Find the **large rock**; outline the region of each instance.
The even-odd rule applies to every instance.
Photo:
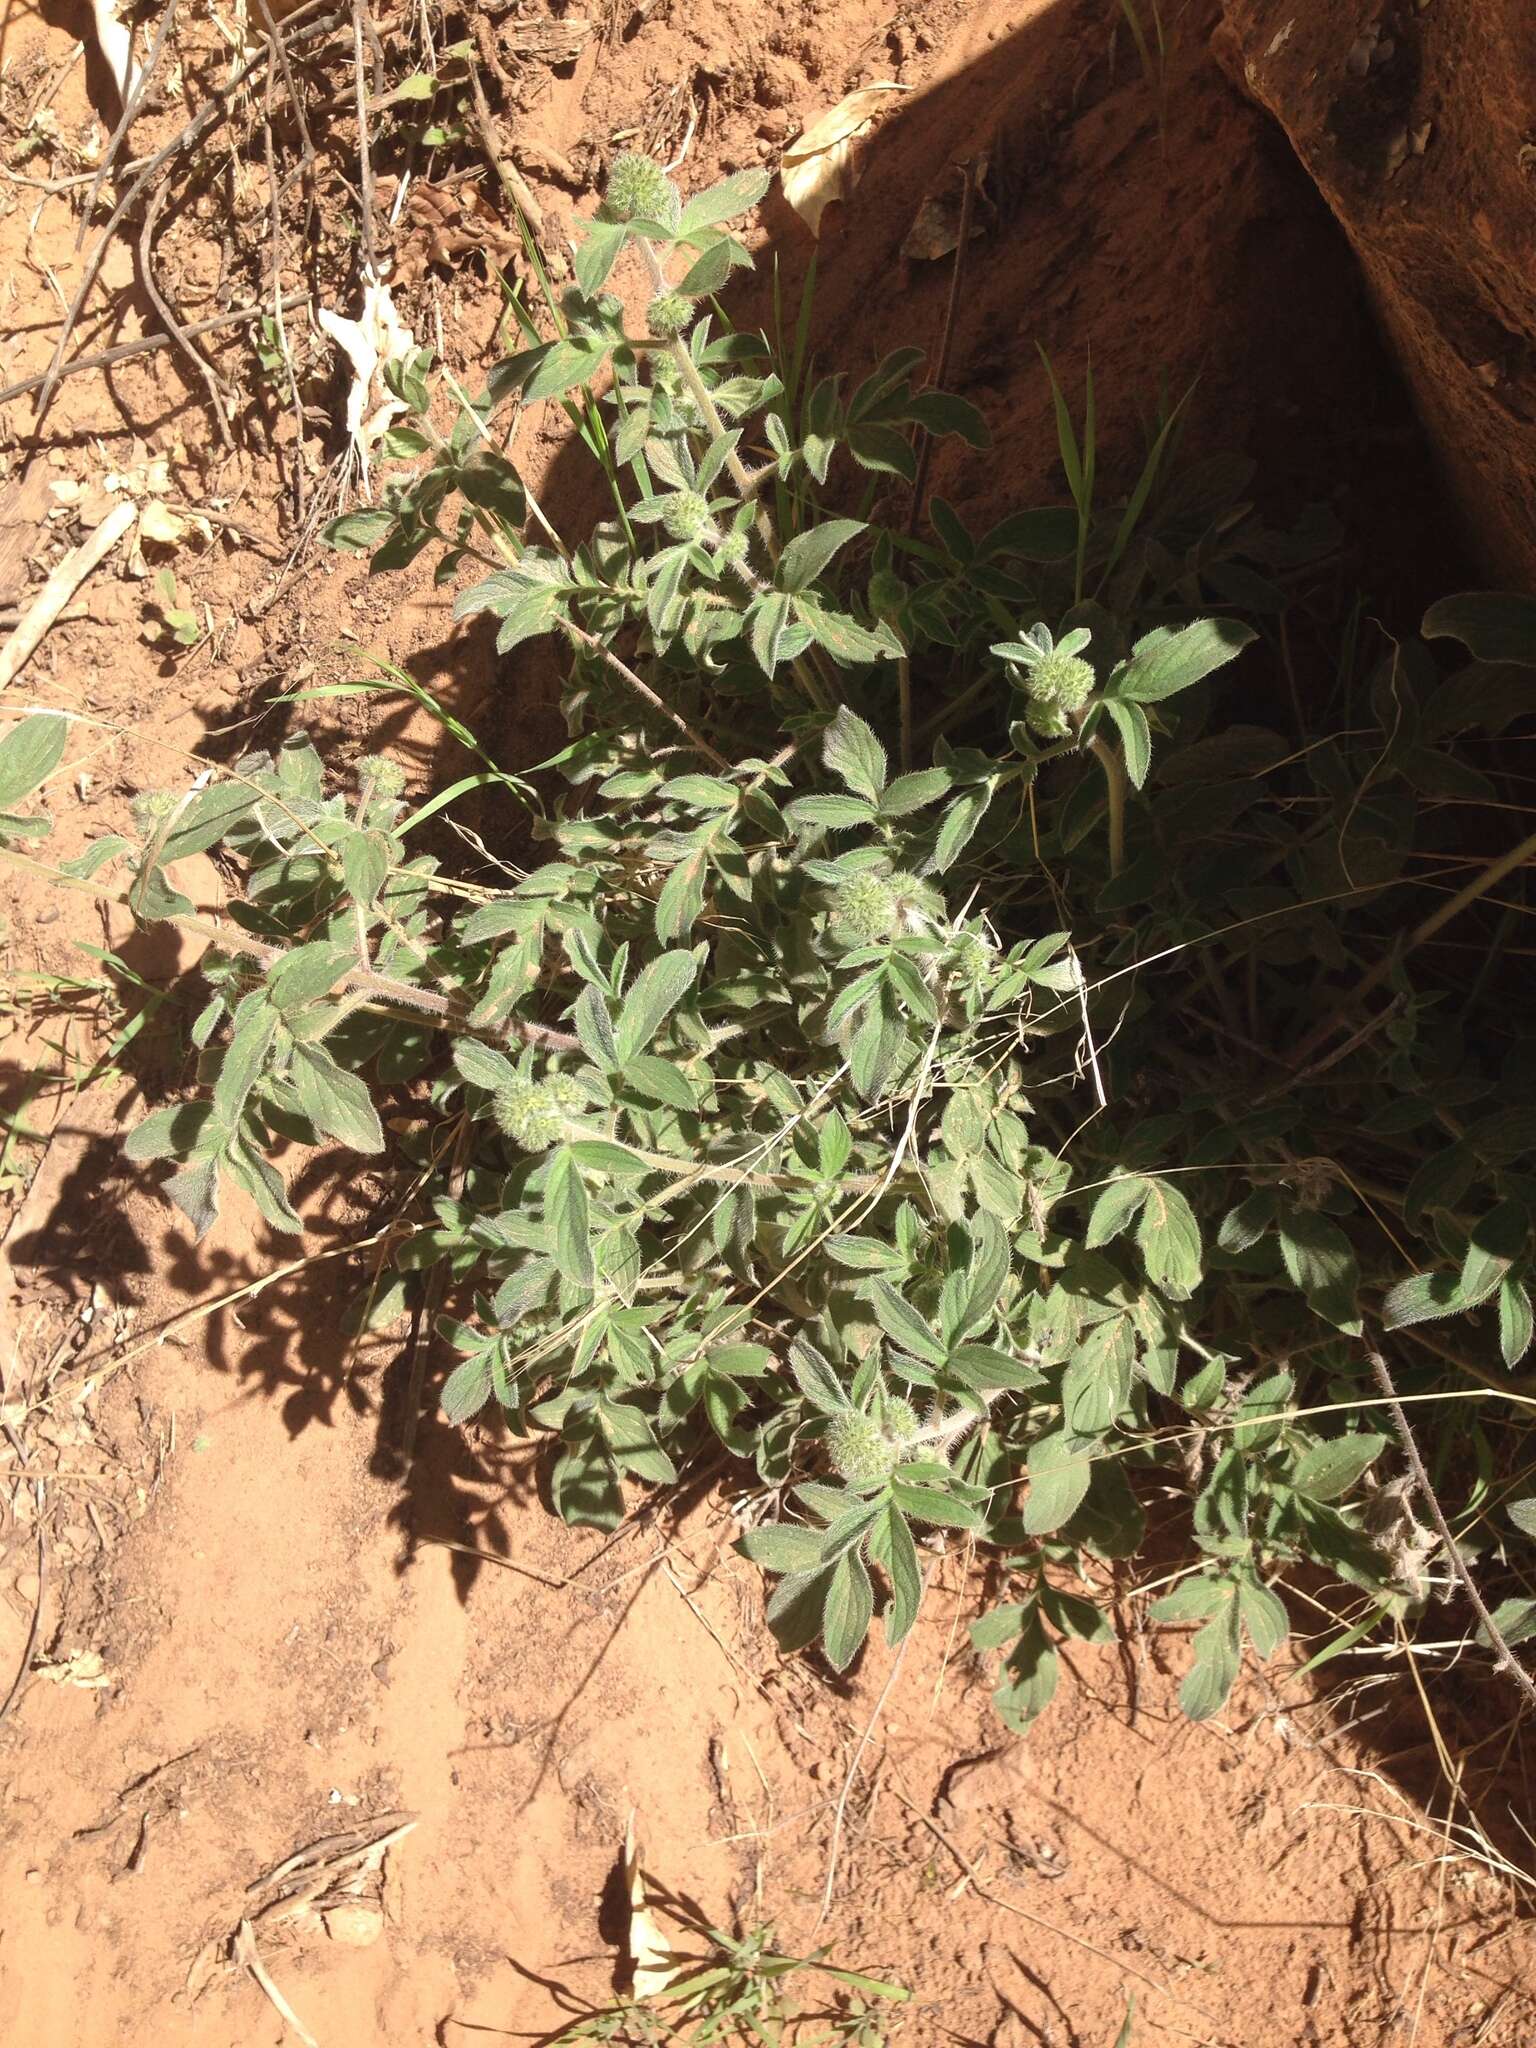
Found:
[[[1352,243],[1479,556],[1491,577],[1536,588],[1536,8],[1531,0],[1406,0],[1384,7],[1369,0],[1228,0],[1216,47],[1225,64],[1278,121]]]

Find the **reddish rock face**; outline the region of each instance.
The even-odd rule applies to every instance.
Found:
[[[1536,21],[1528,0],[1243,0],[1224,0],[1226,18],[1215,45],[1228,69],[1277,119],[1353,245],[1475,546],[1491,575],[1527,588],[1536,586]]]

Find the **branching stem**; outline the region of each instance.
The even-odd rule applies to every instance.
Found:
[[[1383,1354],[1373,1347],[1368,1354],[1373,1375],[1387,1404],[1419,1494],[1443,1542],[1449,1564],[1462,1587],[1495,1654],[1496,1667],[1510,1676],[1530,1706],[1536,1707],[1536,1683],[1515,1658],[1511,1648],[1487,1606],[1453,1534],[1434,1489]]]

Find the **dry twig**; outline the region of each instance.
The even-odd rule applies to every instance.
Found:
[[[137,506],[126,500],[116,504],[84,543],[73,550],[54,568],[0,652],[0,692],[5,689],[28,660],[79,587],[122,538],[137,516]]]
[[[1368,1351],[1369,1364],[1391,1415],[1417,1489],[1441,1537],[1451,1568],[1461,1585],[1495,1653],[1496,1668],[1509,1674],[1529,1705],[1536,1707],[1536,1683],[1518,1661],[1484,1600],[1444,1514],[1382,1352],[1373,1346]]]
[[[124,361],[172,345],[173,338],[169,333],[155,332],[72,360],[56,371],[39,373],[0,389],[0,405],[33,392],[47,383],[52,374],[55,382],[96,369],[112,367]],[[264,317],[268,309],[264,306],[248,306],[213,315],[184,326],[181,331],[187,339],[195,338],[218,329],[252,322]],[[311,304],[309,293],[288,294],[280,303],[285,314]]]
[[[154,273],[153,258],[153,240],[159,217],[169,195],[169,186],[161,185],[151,194],[138,240],[141,278],[147,293],[173,340],[196,370],[208,393],[223,444],[227,448],[233,447],[233,437],[223,395],[212,366],[193,345],[170,302],[161,289]]]

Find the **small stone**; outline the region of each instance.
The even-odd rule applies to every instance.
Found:
[[[365,1948],[377,1942],[384,1929],[384,1916],[378,1905],[362,1902],[334,1906],[323,1914],[325,1931],[332,1940],[342,1945],[357,1948]]]
[[[29,1868],[25,1874],[25,1881],[32,1886],[41,1885],[44,1881],[44,1872],[38,1868]]]

